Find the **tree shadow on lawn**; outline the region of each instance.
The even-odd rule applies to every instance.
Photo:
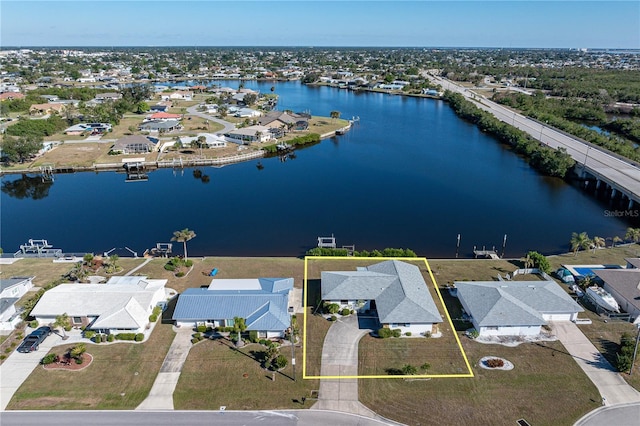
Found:
[[[307,294],[302,296],[306,298],[306,303],[307,307],[312,307],[312,312],[315,313],[321,302],[321,279],[313,279],[311,280],[307,280]]]

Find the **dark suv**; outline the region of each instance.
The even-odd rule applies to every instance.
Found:
[[[41,341],[38,336],[34,336],[28,335],[23,341],[17,349],[18,352],[25,353],[33,352],[38,350]]]
[[[26,337],[35,337],[39,338],[38,343],[40,343],[46,339],[46,337],[52,334],[52,330],[51,327],[47,326],[42,326],[35,330]]]

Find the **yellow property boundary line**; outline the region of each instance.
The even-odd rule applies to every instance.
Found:
[[[426,258],[408,257],[389,258],[389,257],[373,257],[319,256],[305,256],[304,263],[304,272],[303,305],[304,310],[303,325],[303,363],[302,367],[303,375],[303,379],[405,379],[409,378],[413,379],[426,378],[470,378],[474,377],[473,372],[447,309],[443,298],[429,264]],[[383,375],[329,376],[307,376],[306,372],[307,326],[307,296],[308,260],[361,260],[376,261],[393,260],[410,261],[414,262],[419,261],[424,261],[426,267],[432,282],[434,286],[457,344],[466,365],[468,373],[461,374],[423,375]]]

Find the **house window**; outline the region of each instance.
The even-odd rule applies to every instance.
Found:
[[[345,305],[348,304],[348,300],[341,300],[340,303],[341,305]]]
[[[500,328],[496,326],[494,327],[486,327],[486,330],[489,331],[498,331],[499,329]]]
[[[73,324],[82,324],[82,317],[76,316],[75,315],[72,319]]]

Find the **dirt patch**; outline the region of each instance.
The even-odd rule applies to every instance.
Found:
[[[59,370],[74,371],[78,371],[82,370],[86,368],[91,364],[93,360],[93,356],[86,352],[83,356],[84,363],[80,364],[76,364],[75,360],[71,360],[68,364],[60,363],[54,363],[48,364],[43,366],[45,370]]]

